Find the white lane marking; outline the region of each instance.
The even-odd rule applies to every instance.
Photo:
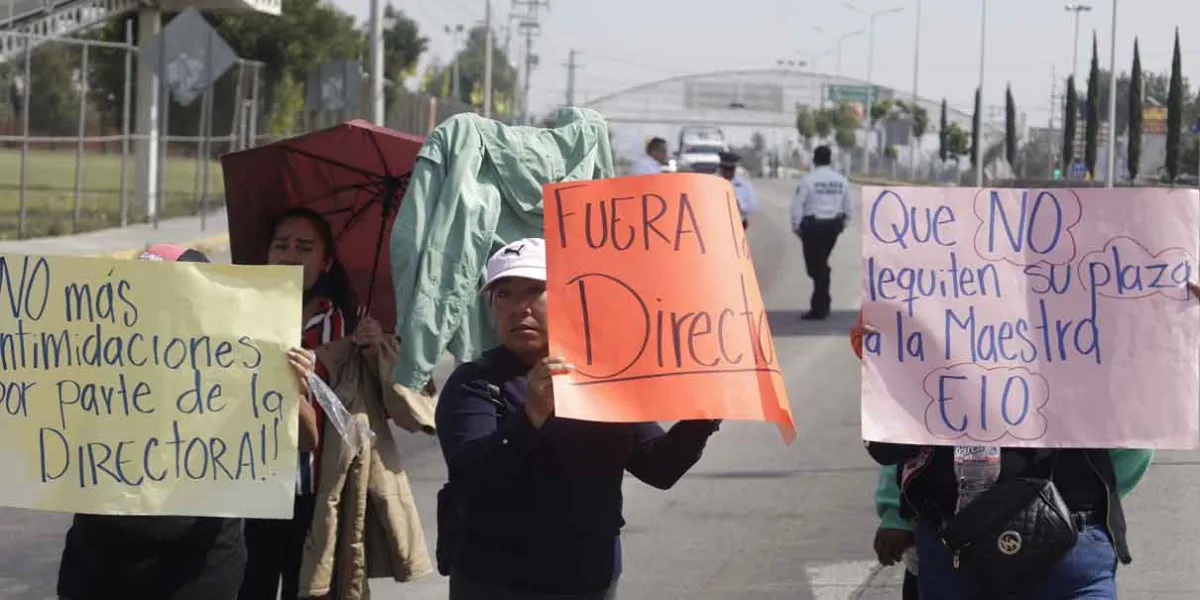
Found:
[[[874,576],[878,562],[873,561],[847,561],[843,562],[810,564],[805,566],[807,579],[815,600],[849,600],[857,590]]]

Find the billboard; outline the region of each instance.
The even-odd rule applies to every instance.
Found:
[[[1143,108],[1142,116],[1143,122],[1143,134],[1165,134],[1167,130],[1167,108],[1162,106],[1147,106]]]
[[[713,81],[686,81],[684,89],[684,106],[689,109],[710,110],[733,109],[760,112],[769,112],[776,113],[783,112],[783,87],[778,84],[748,83]]]

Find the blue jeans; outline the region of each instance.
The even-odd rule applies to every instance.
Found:
[[[1102,526],[1089,526],[1079,533],[1078,543],[1048,574],[1045,580],[1027,596],[1027,600],[1117,600],[1115,576],[1117,557],[1109,536]],[[915,533],[919,564],[919,587],[921,600],[963,600],[981,597],[966,572],[953,570],[951,553],[941,543],[935,531],[928,526],[920,525]]]

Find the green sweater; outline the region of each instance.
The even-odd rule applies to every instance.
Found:
[[[465,361],[498,344],[486,303],[479,301],[479,291],[488,257],[509,242],[543,235],[542,186],[548,183],[613,177],[614,169],[607,124],[601,114],[589,109],[567,108],[559,110],[555,127],[548,129],[505,125],[473,114],[459,114],[444,121],[425,139],[391,231],[390,260],[398,320],[396,334],[403,344],[393,371],[394,382],[418,390],[430,379],[434,366],[447,351]]]
[[[891,465],[880,468],[875,497],[876,512],[880,519],[879,529],[913,530],[913,524],[901,516],[899,511],[900,501],[900,491],[897,479],[897,466]],[[1119,496],[1124,497],[1135,489],[1144,476],[1150,465],[1153,458],[1153,450],[1110,449]]]

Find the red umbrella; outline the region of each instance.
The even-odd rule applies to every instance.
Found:
[[[329,222],[334,234],[336,255],[347,271],[355,295],[386,330],[394,329],[396,320],[389,256],[385,250],[393,222],[424,138],[379,127],[356,119],[334,127],[244,151],[222,155],[232,257],[235,264],[263,264],[266,260],[272,218],[288,208],[303,206],[323,215]]]

